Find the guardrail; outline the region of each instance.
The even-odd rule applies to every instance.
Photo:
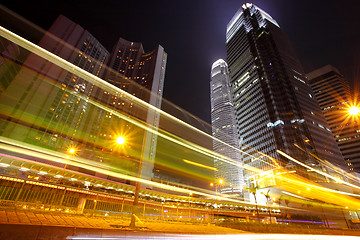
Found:
[[[117,217],[130,219],[133,205],[133,197],[120,193],[117,195],[78,188],[74,187],[31,180],[22,179],[15,177],[0,175],[0,208],[19,209],[33,211],[61,212],[74,214],[97,215]],[[194,223],[216,223],[228,219],[235,221],[243,221],[247,218],[255,217],[251,211],[223,209],[215,209],[210,206],[200,206],[195,203],[171,202],[159,202],[141,199],[136,207],[136,212],[139,219],[149,221],[176,221]],[[265,217],[269,214],[261,211],[260,216]]]

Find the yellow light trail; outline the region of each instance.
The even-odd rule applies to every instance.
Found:
[[[190,164],[200,167],[216,171],[217,171],[219,170],[214,167],[211,167],[206,165],[194,162],[189,160],[183,159],[183,161],[189,164]]]
[[[353,180],[355,182],[360,182],[360,179],[357,177],[346,172],[342,169],[336,166],[335,166],[329,162],[321,159],[319,157],[312,153],[308,153],[312,156],[325,166],[326,166],[330,169],[331,169],[338,173],[346,176],[346,178]],[[306,152],[305,150],[296,144],[294,144],[295,146],[304,152]]]
[[[5,38],[11,41],[33,53],[37,55],[74,74],[79,76],[81,78],[86,79],[90,83],[96,86],[113,94],[120,92],[122,94],[123,94],[136,102],[140,105],[144,105],[144,106],[157,112],[199,133],[217,141],[237,151],[241,151],[245,154],[249,154],[238,149],[208,134],[173,116],[138,98],[123,90],[80,68],[54,54],[46,50],[15,34],[1,26],[0,27],[0,35]],[[239,164],[231,159],[227,159],[228,163],[235,165]],[[223,160],[224,156],[217,154],[211,153],[216,156],[219,160]],[[114,110],[110,110],[111,113],[114,113]],[[85,100],[89,100],[87,96]]]
[[[328,192],[332,192],[338,194],[347,195],[349,196],[360,197],[360,195],[358,194],[351,193],[342,191],[336,190],[329,188],[324,187],[317,185],[314,184],[316,183],[306,183],[302,181],[298,181],[290,178],[288,177],[282,177],[282,176],[278,178],[284,178],[281,180],[285,181],[292,182],[296,184],[298,186],[303,186],[311,188],[306,190],[311,191],[314,189],[325,191]]]
[[[355,185],[344,181],[340,179],[338,179],[328,174],[321,171],[315,169],[297,160],[283,152],[279,150],[276,151],[280,153],[280,154],[284,156],[290,160],[315,172],[319,174],[330,178],[336,181],[341,182],[341,183],[355,188],[360,189],[360,186]]]
[[[14,34],[2,27],[0,27],[0,32],[2,36],[32,52],[68,71],[85,79],[89,82],[109,92],[115,93],[120,92],[139,104],[158,112],[171,119],[191,129],[234,149],[235,151],[239,151],[239,150],[230,145],[225,143],[198,129],[151,105],[116,87],[74,65],[22,38]],[[255,171],[260,171],[260,170],[237,162],[233,160],[192,143],[188,142],[185,140],[177,138],[168,133],[166,134],[155,131],[151,128],[147,127],[142,123],[119,113],[110,108],[107,108],[83,96],[81,96],[84,100],[91,101],[95,105],[116,115],[120,118],[126,119],[136,125],[141,127],[146,130],[154,133],[168,140],[208,156],[214,157],[221,160],[239,167],[243,167]],[[240,151],[248,155],[253,156],[241,150]],[[124,175],[127,179],[131,176]],[[146,184],[154,184],[152,181]],[[136,178],[131,180],[136,181]],[[138,178],[137,181],[141,181]]]
[[[116,87],[96,76],[72,64],[52,53],[34,44],[23,38],[0,26],[0,35],[28,50],[64,69],[80,77],[85,79],[90,83],[114,94],[119,92],[125,95],[141,105],[144,105],[149,108],[164,115],[177,122],[191,129],[234,149],[236,151],[240,151],[247,155],[251,155],[215,138],[208,134],[157,108],[146,102],[130,94],[123,90]],[[132,120],[128,117],[110,108],[104,106],[88,98],[88,96],[77,95],[81,98],[104,110],[105,110],[138,126],[148,131],[158,135],[166,139],[193,150],[241,168],[245,168],[254,171],[258,172],[258,169],[248,165],[244,165],[232,159],[197,145],[190,143],[187,145],[183,144],[181,141],[173,139],[160,133],[155,129],[146,126],[146,124],[139,124]]]
[[[59,163],[63,163],[86,169],[97,172],[107,175],[128,180],[140,182],[145,184],[164,189],[188,194],[191,193],[220,200],[235,202],[245,204],[250,204],[243,201],[237,200],[222,196],[217,196],[211,195],[212,191],[196,188],[200,190],[191,190],[164,184],[120,173],[117,173],[115,168],[104,164],[90,161],[82,158],[76,157],[72,157],[66,158],[66,154],[61,153],[47,149],[44,149],[40,147],[36,147],[31,145],[2,137],[0,137],[0,148],[8,151],[22,153],[30,156],[55,162]],[[198,191],[202,190],[203,192]]]

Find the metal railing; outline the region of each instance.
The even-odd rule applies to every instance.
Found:
[[[133,197],[121,193],[117,194],[105,193],[68,186],[18,178],[16,177],[0,175],[0,208],[13,209],[19,209],[33,211],[62,212],[63,213],[82,214],[92,216],[102,216],[117,217],[126,219],[130,219],[133,205]],[[225,219],[232,219],[232,221],[241,221],[254,215],[251,211],[220,209],[214,209],[208,206],[185,202],[160,202],[149,200],[141,199],[136,207],[136,214],[140,221],[172,221],[194,223],[216,223]],[[269,214],[262,211],[261,216],[265,217]]]

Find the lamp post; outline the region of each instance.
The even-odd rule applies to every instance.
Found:
[[[74,155],[76,154],[78,150],[74,147],[69,147],[67,150],[68,154],[70,155]],[[65,172],[66,169],[68,164],[66,163],[65,163],[63,171],[62,176],[64,176]],[[63,178],[59,178],[58,183],[61,183],[61,179]],[[66,159],[69,159],[69,157],[67,154]]]
[[[219,183],[221,186],[224,182],[224,180],[220,178],[221,179],[216,180],[215,183],[212,183],[211,181],[210,185],[211,187],[215,186],[215,192],[217,197],[217,190]]]
[[[129,227],[131,228],[135,228],[136,217],[135,212],[136,214],[136,208],[138,204],[140,190],[141,186],[141,182],[137,181],[136,181],[135,185],[135,189],[134,198],[132,209],[131,220]],[[143,141],[141,156],[139,162],[138,174],[138,178],[140,179],[142,174],[143,160],[144,160],[145,148],[147,136],[147,134],[145,134]]]

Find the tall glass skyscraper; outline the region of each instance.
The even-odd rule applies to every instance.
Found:
[[[141,43],[128,41],[122,38],[120,38],[113,48],[108,65],[110,67],[105,75],[105,80],[133,95],[147,102],[153,106],[159,109],[161,108],[163,89],[165,77],[165,71],[167,60],[167,54],[162,46],[158,45],[153,51],[146,53]],[[157,140],[157,130],[159,126],[160,117],[160,113],[151,108],[146,109],[146,111],[138,111],[132,107],[131,101],[123,110],[130,113],[132,116],[136,116],[146,121],[147,125],[153,129],[153,131],[146,131],[144,138],[143,158],[147,160],[143,163],[141,176],[149,180],[153,177],[153,171],[156,152]],[[144,112],[147,116],[142,116]]]
[[[212,134],[215,139],[213,141],[213,150],[218,153],[233,160],[235,164],[228,163],[218,159],[214,159],[214,165],[217,170],[215,173],[216,180],[222,179],[226,182],[222,185],[219,185],[219,189],[224,193],[237,192],[241,192],[244,183],[243,176],[243,170],[241,166],[241,156],[239,148],[239,138],[236,129],[236,124],[230,83],[228,67],[225,61],[220,59],[213,63],[211,71],[210,91],[211,103]]]
[[[120,91],[111,93],[107,90],[95,84],[96,79],[89,80],[73,73],[31,52],[17,72],[7,66],[0,69],[10,73],[0,88],[0,104],[5,112],[0,120],[0,135],[5,137],[39,146],[60,152],[66,153],[69,146],[81,146],[81,151],[78,151],[77,156],[103,163],[116,163],[118,168],[122,168],[131,173],[136,172],[139,165],[134,159],[138,161],[139,157],[135,156],[128,157],[129,161],[118,161],[116,154],[104,159],[104,153],[113,153],[111,142],[115,139],[118,132],[127,125],[114,116],[114,112],[124,113],[142,121],[154,131],[144,131],[143,136],[138,142],[143,143],[144,148],[139,144],[136,149],[143,149],[144,165],[142,169],[143,177],[151,180],[156,150],[157,137],[156,133],[159,123],[160,113],[146,107],[136,107],[134,99]],[[38,45],[68,62],[108,82],[157,108],[161,106],[167,54],[160,45],[153,51],[145,54],[141,43],[136,43],[120,39],[115,46],[111,55],[93,35],[79,25],[64,16],[60,15],[41,39]],[[80,169],[88,174],[104,177],[101,173]],[[16,58],[16,50],[13,55],[7,54],[9,59]],[[81,170],[68,165],[66,169]],[[14,48],[8,44],[9,50]]]
[[[289,169],[295,168],[300,169],[296,165],[280,155],[276,150],[280,150],[286,153],[306,164],[322,168],[314,159],[313,154],[324,160],[341,165],[343,160],[312,91],[306,79],[301,65],[289,40],[278,24],[270,15],[253,4],[248,3],[243,5],[230,21],[227,27],[226,38],[227,62],[229,66],[230,80],[234,98],[237,132],[243,140],[243,150],[248,154],[244,154],[244,163],[263,171],[272,170],[278,164]],[[246,171],[246,179],[251,181],[255,179],[256,171]],[[268,182],[262,181],[262,188],[274,184],[272,180]]]
[[[340,149],[345,159],[347,165],[350,171],[360,172],[360,123],[357,118],[349,117],[348,110],[353,103],[350,90],[349,84],[339,70],[330,65],[326,65],[307,74],[307,77],[327,121]]]

